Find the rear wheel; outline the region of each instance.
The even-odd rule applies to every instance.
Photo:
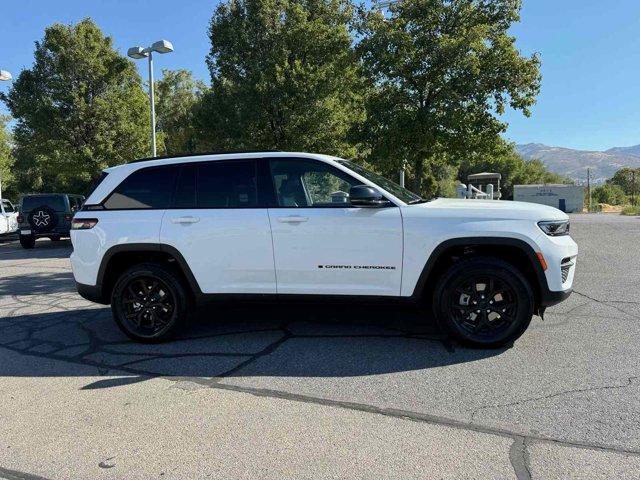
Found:
[[[434,312],[439,323],[444,330],[461,342],[471,346],[493,348],[511,344],[524,333],[530,322],[533,315],[534,302],[532,290],[526,278],[512,265],[499,259],[490,257],[477,257],[460,261],[451,266],[440,279],[435,290],[433,300]]]
[[[24,235],[20,234],[19,236],[19,240],[21,245],[24,249],[31,249],[35,247],[35,240],[36,240],[34,235]]]
[[[113,289],[111,301],[112,313],[117,324],[124,333],[135,341],[146,343],[157,343],[173,338],[184,325],[188,311],[188,301],[185,289],[179,279],[170,271],[155,264],[141,264],[133,267],[121,275]]]

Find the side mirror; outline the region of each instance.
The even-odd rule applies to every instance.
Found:
[[[366,185],[357,185],[350,188],[349,197],[351,205],[361,207],[379,207],[388,205],[389,203],[377,189]]]

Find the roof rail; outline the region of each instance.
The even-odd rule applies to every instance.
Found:
[[[133,160],[127,163],[135,163],[147,161],[167,159],[181,158],[186,157],[194,157],[212,155],[232,154],[255,153],[268,153],[281,152],[278,150],[237,150],[233,151],[214,151],[195,153],[189,153],[169,155],[142,158]]]

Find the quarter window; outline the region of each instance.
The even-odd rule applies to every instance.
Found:
[[[169,207],[172,199],[175,181],[180,166],[173,166],[154,167],[144,168],[133,173],[120,184],[104,203],[105,209],[164,209]]]

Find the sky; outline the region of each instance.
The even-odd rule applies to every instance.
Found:
[[[542,89],[531,115],[528,119],[519,112],[507,112],[503,119],[510,124],[504,137],[518,143],[536,143],[588,150],[604,150],[612,147],[640,144],[640,0],[523,0],[521,22],[512,27],[511,32],[516,38],[516,44],[523,54],[539,53],[542,60]],[[31,67],[33,60],[34,42],[42,38],[45,27],[55,22],[72,23],[86,17],[92,17],[105,33],[113,37],[116,48],[125,55],[128,47],[136,45],[146,46],[158,39],[168,39],[174,44],[175,52],[154,57],[157,78],[162,68],[191,70],[195,77],[209,82],[209,74],[204,60],[209,48],[207,26],[217,0],[3,0],[0,10],[0,68],[10,71],[16,77],[22,69]],[[141,75],[146,79],[146,61],[137,61]],[[0,91],[7,91],[10,82],[0,82]]]

